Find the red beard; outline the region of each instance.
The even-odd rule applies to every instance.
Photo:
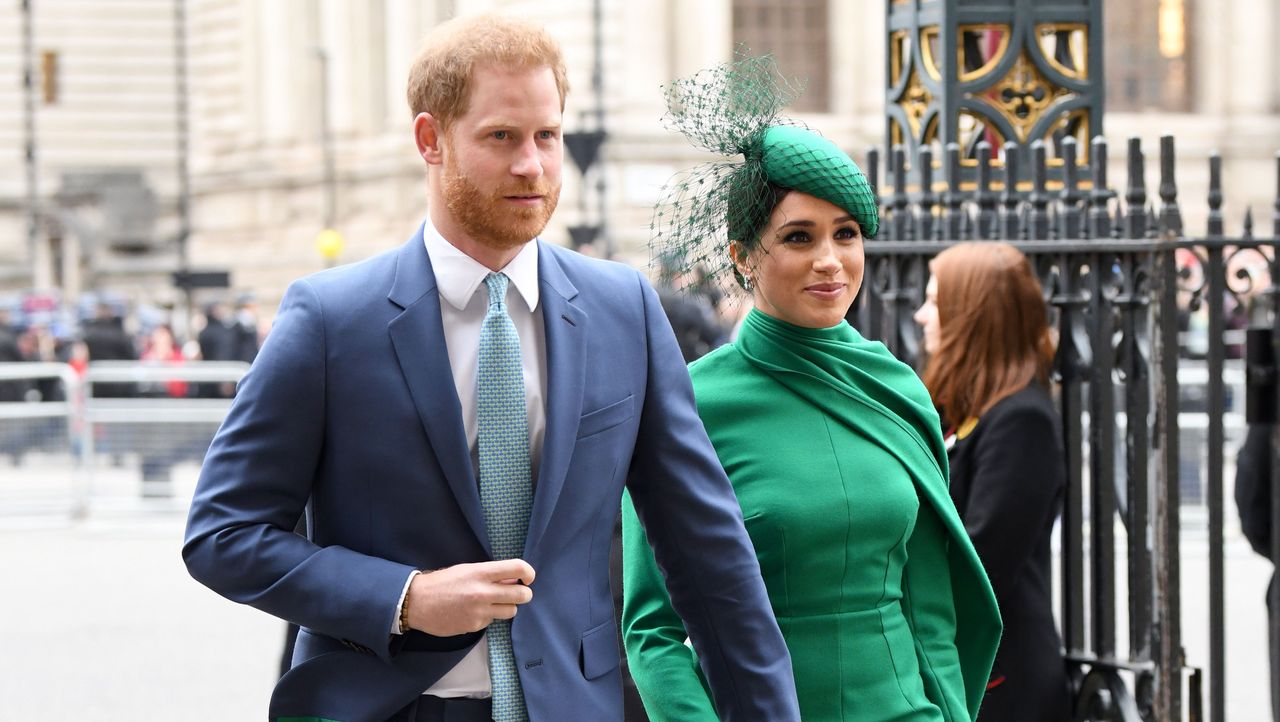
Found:
[[[521,246],[537,236],[546,226],[558,203],[560,185],[544,182],[517,184],[502,189],[491,195],[484,194],[457,165],[452,154],[445,163],[442,187],[444,199],[452,217],[471,238],[484,245],[501,251]],[[534,196],[541,196],[540,203],[531,207],[519,206],[505,199],[509,196]]]

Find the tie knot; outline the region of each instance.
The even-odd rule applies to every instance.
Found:
[[[504,306],[506,292],[508,285],[508,277],[501,273],[491,273],[486,276],[485,281],[488,290],[490,306]]]

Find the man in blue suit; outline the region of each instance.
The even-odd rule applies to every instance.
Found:
[[[292,667],[274,689],[271,720],[604,722],[622,719],[618,644],[608,578],[610,541],[624,483],[629,488],[724,720],[799,720],[790,665],[735,498],[701,426],[680,352],[655,293],[639,272],[536,240],[557,204],[562,161],[561,124],[567,82],[559,48],[539,27],[490,15],[447,22],[435,31],[409,74],[409,95],[417,147],[428,168],[428,217],[418,233],[396,251],[296,281],[287,290],[272,330],[207,455],[188,521],[184,557],[192,575],[221,594],[301,625]],[[294,523],[305,508],[309,536],[293,534]]]

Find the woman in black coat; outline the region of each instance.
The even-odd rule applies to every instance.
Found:
[[[1270,560],[1272,556],[1271,541],[1271,486],[1272,424],[1249,424],[1245,441],[1238,454],[1234,496],[1237,505],[1242,531],[1254,551]],[[1269,660],[1272,670],[1280,664],[1280,645],[1268,626],[1268,640]],[[1268,613],[1272,612],[1276,579],[1274,571],[1265,595]],[[1272,719],[1280,719],[1275,710],[1280,710],[1280,689],[1271,687]]]
[[[993,586],[1004,623],[1004,633],[978,721],[1060,722],[1069,718],[1070,702],[1061,642],[1053,616],[1050,545],[1052,527],[1061,509],[1066,475],[1059,423],[1048,389],[1053,344],[1040,285],[1025,255],[1006,243],[959,244],[938,255],[930,265],[931,274],[925,302],[914,318],[924,329],[924,348],[929,355],[923,378],[941,414],[950,451],[951,495]]]

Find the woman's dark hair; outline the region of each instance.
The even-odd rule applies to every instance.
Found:
[[[766,225],[773,211],[792,189],[781,186],[771,182],[744,184],[744,188],[736,193],[731,193],[728,205],[728,232],[729,240],[737,241],[750,251],[760,243],[760,235]]]
[[[744,184],[738,192],[731,192],[728,200],[727,217],[728,239],[739,243],[745,251],[753,250],[760,245],[760,237],[774,210],[792,190],[771,182]],[[739,285],[745,287],[744,280],[734,263],[733,272]]]

